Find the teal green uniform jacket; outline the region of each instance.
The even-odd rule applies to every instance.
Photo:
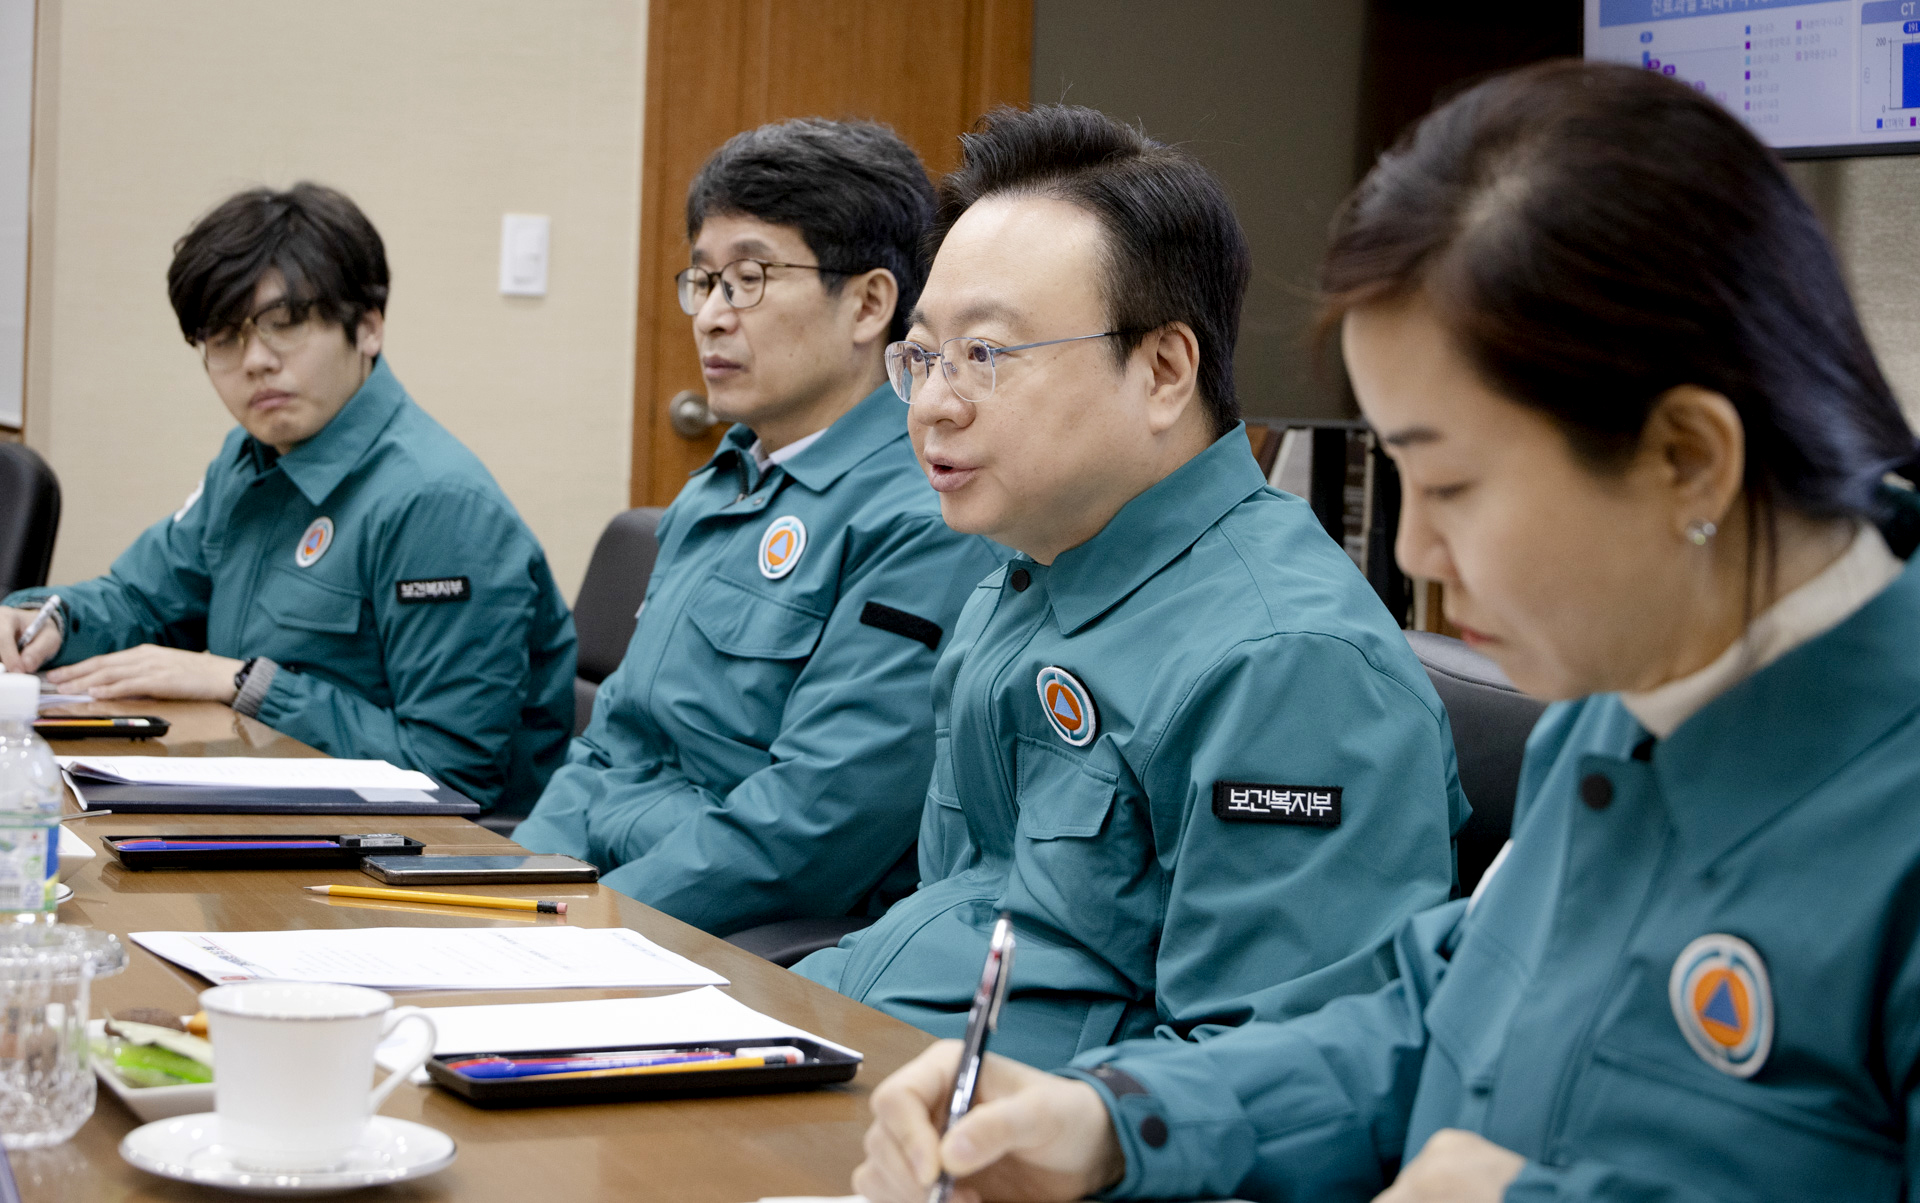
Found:
[[[526,808],[559,763],[571,726],[576,641],[571,618],[537,541],[479,460],[411,400],[381,357],[359,391],[323,430],[282,457],[235,428],[183,510],[145,530],[103,577],[65,587],[24,591],[6,599],[9,605],[57,591],[67,608],[67,628],[56,666],[149,642],[236,658],[267,657],[279,666],[256,713],[261,722],[334,756],[383,759],[424,772],[485,806]]]
[[[1239,1195],[1252,1200],[1368,1200],[1441,1128],[1468,1129],[1529,1159],[1505,1199],[1706,1203],[1710,1200],[1912,1199],[1920,1182],[1920,804],[1920,568],[1912,567],[1860,611],[1717,698],[1656,744],[1612,694],[1554,707],[1544,715],[1529,744],[1512,847],[1474,907],[1457,901],[1409,921],[1395,942],[1399,979],[1370,996],[1342,999],[1305,1020],[1252,1026],[1178,1054],[1139,1044],[1098,1052],[1079,1063],[1105,1094],[1128,1158],[1123,1197]]]
[[[1465,817],[1446,714],[1421,667],[1375,594],[1301,500],[1267,489],[1239,427],[1121,509],[1100,534],[1046,566],[1020,559],[976,589],[935,676],[936,760],[920,835],[921,887],[873,926],[801,962],[796,971],[940,1036],[960,1035],[997,911],[1012,911],[1019,949],[994,1050],[1049,1069],[1124,1036],[1207,1034],[1222,1026],[1309,1012],[1333,997],[1378,988],[1392,971],[1388,940],[1407,916],[1447,899],[1454,879],[1450,834]]]
[[[907,408],[882,385],[794,457],[758,472],[749,428],[732,428],[712,460],[690,480],[659,524],[660,549],[630,645],[619,667],[600,687],[591,721],[515,839],[532,850],[571,854],[599,865],[604,884],[706,930],[723,934],[775,920],[846,914],[863,904],[912,844],[934,752],[928,679],[967,593],[1004,555],[991,542],[950,531],[907,439]]]

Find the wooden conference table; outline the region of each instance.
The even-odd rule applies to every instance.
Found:
[[[206,983],[124,939],[141,930],[264,930],[408,925],[464,927],[566,922],[589,927],[625,926],[729,978],[729,993],[750,1007],[862,1052],[866,1061],[850,1084],[790,1094],[493,1111],[476,1109],[438,1088],[401,1085],[381,1113],[430,1125],[452,1135],[460,1149],[452,1167],[424,1179],[363,1192],[358,1199],[483,1201],[662,1199],[743,1203],[771,1195],[845,1195],[860,1155],[871,1088],[932,1041],[927,1035],[597,884],[456,889],[569,901],[567,917],[327,898],[298,889],[311,883],[377,884],[355,871],[129,872],[99,848],[102,835],[181,833],[397,832],[423,840],[431,853],[504,851],[518,846],[463,818],[113,815],[68,823],[100,854],[68,880],[75,896],[58,910],[60,921],[114,933],[128,946],[129,969],[94,984],[93,1015],[144,1004],[189,1014]],[[54,1148],[11,1154],[26,1202],[202,1199],[217,1193],[148,1175],[119,1158],[117,1144],[139,1121],[103,1087],[94,1115],[70,1143]],[[219,704],[141,702],[75,706],[76,713],[160,714],[173,724],[169,736],[157,741],[86,740],[55,744],[63,754],[300,757],[321,754]],[[425,1006],[615,997],[635,991],[408,992],[403,1001]]]

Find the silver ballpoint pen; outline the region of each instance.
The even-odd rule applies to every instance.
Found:
[[[56,615],[62,604],[58,595],[54,594],[47,597],[35,616],[17,639],[17,649],[24,650],[50,621]]]
[[[969,1111],[972,1105],[989,1034],[996,1028],[1007,993],[1014,959],[1015,941],[1010,911],[999,915],[991,936],[989,950],[971,1006],[955,1083],[942,1133]],[[928,1203],[948,1203],[954,1186],[953,1178],[943,1171],[928,1195]]]

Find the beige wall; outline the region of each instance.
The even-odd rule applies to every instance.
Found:
[[[646,0],[335,0],[327,5],[276,0],[40,0],[26,437],[55,465],[66,504],[52,577],[58,582],[100,573],[141,529],[180,505],[231,424],[176,328],[163,285],[172,243],[204,211],[238,188],[312,178],[350,193],[384,234],[393,276],[387,346],[391,366],[416,399],[483,459],[544,544],[563,590],[573,595],[600,527],[627,504]],[[499,224],[503,212],[543,213],[553,218],[549,295],[540,299],[498,295]]]
[[[1352,185],[1366,6],[1350,0],[1221,0],[1179,7],[1179,21],[1168,21],[1165,0],[1036,0],[1032,81],[1034,101],[1085,104],[1144,127],[1155,138],[1184,146],[1220,175],[1230,193],[1252,249],[1254,270],[1243,312],[1235,360],[1236,387],[1244,411],[1253,416],[1345,417],[1348,405],[1337,377],[1315,369],[1306,337],[1316,274],[1330,216]]]
[[[1866,332],[1911,424],[1920,427],[1920,239],[1913,234],[1914,198],[1920,194],[1920,155],[1793,163],[1791,170],[1829,227],[1848,275]]]

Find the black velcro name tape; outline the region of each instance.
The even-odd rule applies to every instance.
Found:
[[[470,599],[471,593],[469,578],[462,577],[396,581],[396,598],[400,604],[415,604],[465,602]]]
[[[935,650],[943,634],[942,628],[933,622],[907,612],[875,602],[867,602],[863,608],[860,619],[861,623],[918,641]]]
[[[1212,812],[1223,821],[1270,823],[1332,827],[1341,823],[1342,787],[1218,781],[1213,786]]]

